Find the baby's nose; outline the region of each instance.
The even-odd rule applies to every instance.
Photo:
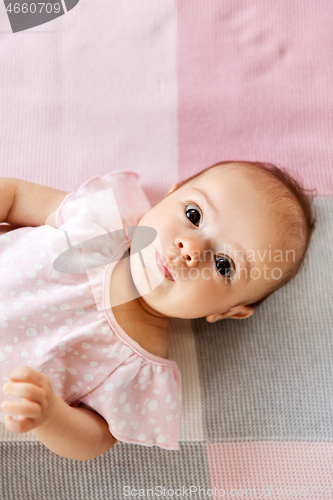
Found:
[[[203,259],[204,243],[202,240],[198,239],[183,238],[179,238],[175,240],[175,244],[180,250],[181,255],[184,262],[190,267],[194,266]]]

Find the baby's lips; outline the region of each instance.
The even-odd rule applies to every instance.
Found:
[[[170,280],[174,281],[174,279],[169,267],[168,263],[165,257],[157,252],[156,253],[156,261],[158,266],[163,273],[166,278]]]
[[[165,269],[166,275],[166,277],[174,281],[174,278],[171,271],[172,270],[172,266],[168,263],[167,259],[163,256],[162,256]]]
[[[166,277],[174,281],[174,277],[173,276],[169,270],[169,268],[165,266],[165,271]]]

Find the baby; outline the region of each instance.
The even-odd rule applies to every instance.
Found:
[[[71,194],[16,179],[1,178],[0,220],[17,228],[0,236],[2,285],[0,299],[2,318],[0,338],[0,375],[4,381],[2,409],[6,428],[15,433],[31,432],[54,453],[70,459],[85,460],[99,456],[113,446],[117,440],[177,450],[181,395],[181,377],[176,363],[168,359],[167,334],[170,318],[205,318],[209,323],[227,318],[244,319],[254,314],[256,307],[295,276],[305,256],[315,224],[312,208],[312,196],[286,172],[270,164],[243,162],[221,162],[179,184],[174,184],[162,200],[152,209],[133,172],[119,172],[92,178]],[[93,252],[105,258],[100,268],[74,272],[62,271],[50,256],[68,236],[79,242],[97,235],[107,234],[111,245],[103,244]],[[140,253],[132,250],[147,227],[158,237]],[[126,232],[125,246],[121,227],[136,229]]]

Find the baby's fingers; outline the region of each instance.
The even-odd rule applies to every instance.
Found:
[[[36,385],[41,386],[43,385],[44,375],[41,373],[30,367],[25,366],[21,366],[12,370],[11,371],[8,376],[10,380],[17,382],[29,382]]]
[[[10,415],[6,415],[4,422],[6,428],[10,431],[18,434],[20,433],[24,433],[28,432],[34,428],[35,426],[34,420],[29,418],[21,417],[17,420],[13,419]]]
[[[3,392],[7,395],[29,400],[34,401],[38,403],[42,403],[43,399],[43,392],[41,388],[35,385],[28,383],[10,382],[3,385]]]
[[[40,417],[41,413],[41,406],[38,404],[27,400],[22,401],[24,402],[10,401],[6,401],[2,403],[1,407],[3,411],[10,414],[30,418],[36,418]]]

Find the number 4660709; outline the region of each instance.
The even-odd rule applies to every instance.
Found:
[[[59,13],[61,9],[60,3],[50,4],[52,3],[35,3],[31,2],[27,3],[22,3],[15,3],[13,9],[11,2],[6,9],[8,13],[28,13],[28,12],[33,14],[37,12],[41,14],[45,6],[46,13]],[[39,11],[38,9],[39,6]]]

